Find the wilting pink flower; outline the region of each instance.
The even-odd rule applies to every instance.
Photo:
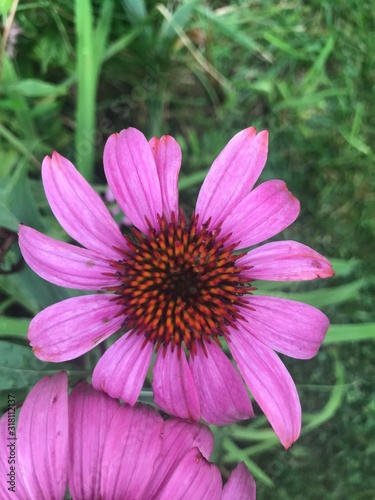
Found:
[[[242,499],[255,500],[255,482],[243,462],[234,470],[223,489],[220,471],[216,465],[208,462],[213,446],[213,437],[208,427],[172,418],[166,421],[151,407],[140,404],[134,406],[122,405],[102,392],[95,391],[88,383],[81,383],[68,395],[67,376],[63,371],[51,377],[45,377],[32,389],[21,408],[15,437],[9,422],[13,417],[12,410],[0,419],[0,499],[39,500],[64,499],[67,486],[74,500],[145,499]]]
[[[235,135],[214,162],[201,188],[194,213],[189,218],[179,210],[177,182],[181,163],[181,151],[176,141],[169,135],[147,141],[141,132],[131,128],[110,136],[104,150],[104,168],[109,185],[123,211],[135,226],[131,238],[123,236],[100,198],[69,161],[56,153],[44,159],[42,169],[45,192],[52,210],[62,226],[83,248],[57,241],[25,226],[20,226],[20,244],[25,260],[41,277],[61,286],[90,290],[101,290],[99,294],[71,298],[46,308],[32,320],[28,336],[37,358],[48,361],[66,361],[84,354],[122,327],[129,329],[102,356],[93,373],[93,386],[131,404],[135,404],[145,379],[153,352],[157,352],[153,372],[153,387],[155,402],[161,409],[178,417],[220,425],[254,416],[245,382],[286,448],[300,436],[301,408],[296,388],[290,375],[274,350],[292,357],[304,359],[313,357],[319,349],[329,325],[327,317],[311,306],[290,300],[252,295],[251,281],[256,280],[306,280],[333,275],[331,265],[323,256],[303,244],[292,241],[275,241],[241,254],[234,251],[253,246],[275,235],[291,224],[299,214],[299,203],[280,180],[267,181],[252,189],[266,162],[268,133],[249,128]],[[227,343],[239,370],[240,375],[221,348],[223,341]]]

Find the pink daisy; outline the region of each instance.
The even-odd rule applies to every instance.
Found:
[[[244,463],[238,464],[223,489],[220,471],[216,465],[207,461],[213,449],[213,436],[208,427],[172,418],[166,421],[150,406],[139,404],[135,406],[123,405],[102,392],[95,391],[90,385],[84,382],[80,384],[68,395],[68,381],[65,373],[61,372],[51,377],[45,377],[36,384],[27,397],[20,411],[14,437],[13,408],[0,419],[0,493],[1,499],[40,500],[64,499],[67,486],[74,500],[125,499],[145,500],[162,499],[236,499],[255,500],[255,483]]]
[[[248,387],[286,448],[300,436],[301,410],[295,383],[274,350],[295,358],[311,358],[317,353],[329,325],[328,317],[311,306],[290,300],[251,295],[253,280],[308,280],[333,275],[329,261],[309,247],[293,241],[275,241],[242,253],[235,252],[255,245],[275,235],[291,224],[299,216],[299,203],[280,180],[267,181],[253,189],[266,161],[268,134],[249,128],[235,135],[214,162],[201,188],[194,213],[189,217],[179,210],[177,181],[181,163],[181,148],[171,136],[149,141],[136,129],[130,128],[108,138],[104,153],[104,168],[109,185],[119,205],[135,227],[130,237],[124,237],[100,198],[69,161],[56,153],[44,159],[42,169],[44,188],[51,208],[61,225],[83,248],[54,240],[28,227],[20,225],[20,246],[26,262],[44,279],[61,286],[89,290],[100,290],[99,294],[71,298],[46,308],[32,320],[28,335],[36,356],[45,361],[65,361],[81,356],[124,326],[127,330],[102,356],[93,373],[93,386],[132,405],[139,397],[154,351],[156,355],[152,385],[156,404],[165,411],[177,417],[221,425],[253,416]],[[236,369],[221,348],[225,340],[240,372]]]

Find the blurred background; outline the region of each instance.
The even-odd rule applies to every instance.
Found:
[[[5,409],[10,391],[21,402],[32,385],[43,376],[67,368],[72,385],[90,375],[95,357],[56,365],[35,360],[26,338],[30,318],[46,306],[73,294],[43,281],[23,265],[16,234],[19,220],[63,241],[68,238],[54,219],[45,199],[40,178],[40,167],[43,157],[55,150],[70,159],[102,195],[106,190],[101,159],[105,140],[112,133],[133,125],[150,137],[171,134],[179,141],[183,151],[180,200],[183,206],[192,207],[205,174],[216,156],[235,133],[251,125],[270,132],[269,158],[261,179],[282,178],[301,203],[301,217],[277,239],[294,239],[315,248],[333,261],[336,277],[327,281],[289,285],[269,283],[260,288],[266,294],[293,298],[320,307],[330,318],[332,325],[319,355],[310,361],[284,360],[297,384],[304,412],[302,437],[288,452],[283,449],[257,408],[258,419],[250,423],[215,429],[215,458],[225,478],[236,462],[244,460],[256,478],[259,499],[375,499],[375,400],[374,393],[375,371],[374,263],[375,247],[374,141],[375,121],[375,9],[372,0],[341,0],[226,1],[62,0],[14,1],[0,0],[1,51],[0,59],[0,406]]]

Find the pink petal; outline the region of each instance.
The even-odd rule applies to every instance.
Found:
[[[249,279],[254,280],[289,281],[310,280],[329,277],[334,274],[330,262],[323,256],[309,247],[300,243],[292,241],[278,241],[265,244],[251,251],[240,260],[239,265],[249,266],[253,267],[244,273]]]
[[[260,296],[250,296],[247,301],[253,310],[243,309],[241,312],[248,322],[243,324],[243,328],[265,345],[270,348],[288,356],[299,359],[309,359],[316,355],[323,341],[329,326],[329,320],[321,311],[309,305],[299,302],[286,299]]]
[[[207,423],[217,425],[226,425],[237,420],[243,420],[254,416],[250,400],[242,379],[222,350],[213,342],[205,344],[206,354],[201,345],[197,343],[197,354],[190,357],[189,361],[193,377],[198,394],[201,407],[202,417]]]
[[[28,265],[40,276],[48,281],[57,285],[75,289],[94,290],[113,285],[119,282],[116,277],[109,277],[102,274],[104,273],[113,272],[107,261],[99,256],[96,252],[58,241],[42,234],[35,230],[21,224],[19,228],[19,244],[24,258]]]
[[[160,453],[162,445],[163,421],[160,415],[150,407],[143,405],[138,405],[134,408],[124,404],[118,409],[111,422],[109,427],[102,460],[101,498],[108,500],[129,499],[139,499],[153,472],[156,460]]]
[[[156,165],[160,184],[163,208],[163,212],[170,217],[172,211],[178,216],[178,178],[181,165],[182,155],[180,146],[173,137],[165,135],[160,138],[153,137],[149,142]]]
[[[102,459],[108,431],[112,418],[121,404],[116,400],[112,399],[102,392],[95,391],[89,384],[82,382],[69,394],[69,432],[70,448],[69,471],[69,491],[73,498],[86,498],[92,500],[101,500],[100,488]]]
[[[178,465],[162,492],[153,498],[157,499],[190,500],[210,500],[221,498],[222,484],[221,475],[217,466],[206,461],[196,447],[188,452]]]
[[[131,405],[136,402],[143,385],[150,364],[153,348],[152,344],[148,342],[143,346],[144,340],[144,336],[135,334],[131,335],[128,333],[115,342],[103,355],[96,366],[93,373],[92,383],[95,389],[104,391],[110,396],[114,398],[120,398]]]
[[[198,422],[200,418],[200,407],[197,392],[194,383],[190,368],[187,362],[185,353],[182,348],[179,353],[176,347],[173,353],[169,345],[166,350],[162,349],[159,350],[153,369],[153,381],[152,385],[154,394],[154,399],[157,406],[167,413],[180,418],[192,420]]]
[[[232,472],[227,482],[224,486],[222,495],[221,500],[231,500],[235,499],[248,500],[256,500],[256,485],[254,479],[247,468],[245,464],[242,462],[237,465],[237,466]]]
[[[97,251],[106,257],[118,259],[121,254],[112,247],[124,248],[125,240],[115,222],[100,197],[75,168],[72,163],[54,151],[52,158],[46,156],[42,165],[42,175],[45,192],[52,211],[61,225],[70,236],[82,245],[91,250]]]
[[[241,242],[238,248],[245,248],[259,243],[279,233],[291,224],[298,216],[300,208],[299,201],[288,191],[284,181],[272,180],[261,184],[243,199],[231,212],[224,221],[220,232],[225,235],[232,232],[232,236],[228,239],[227,244]]]
[[[162,196],[158,174],[154,158],[147,140],[141,132],[133,128],[129,128],[109,137],[104,150],[104,168],[108,183],[119,205],[133,224],[144,233],[149,232],[145,218],[149,220],[153,227],[158,227],[157,214],[162,215],[163,209]]]
[[[89,351],[119,329],[122,325],[125,319],[122,313],[122,306],[113,300],[113,295],[88,295],[84,296],[71,298],[49,306],[34,317],[30,324],[28,338],[36,356],[43,361],[51,361],[55,362],[71,360]]]
[[[168,482],[173,474],[176,467],[187,453],[193,448],[197,447],[204,457],[208,460],[214,445],[213,435],[207,426],[195,424],[171,418],[164,423],[163,443],[161,452],[156,462],[153,474],[144,493],[143,500],[147,500],[150,498],[156,498]]]
[[[256,130],[250,127],[236,134],[229,142],[213,163],[200,190],[196,206],[196,212],[199,216],[201,224],[211,217],[211,226],[213,227],[230,215],[232,211],[251,190],[263,169],[266,161],[268,148],[268,131],[263,131],[256,135]]]
[[[36,384],[30,392],[25,401],[20,412],[17,431],[18,473],[22,478],[29,494],[28,498],[35,498],[48,500],[64,498],[67,482],[68,440],[68,390],[67,376],[65,372],[61,372],[51,377],[45,377]]]
[[[301,426],[301,409],[298,394],[294,382],[282,362],[274,352],[245,331],[237,323],[240,329],[232,334],[228,343],[229,348],[244,379],[258,404],[267,417],[276,434],[285,448],[289,448],[299,437]]]
[[[5,413],[0,419],[0,498],[4,500],[13,500],[16,498],[27,498],[27,493],[22,478],[18,471],[20,467],[16,452],[17,452],[18,443],[14,439],[17,433],[15,432],[13,427],[15,424],[15,413],[11,410]]]

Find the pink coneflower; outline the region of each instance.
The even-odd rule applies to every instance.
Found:
[[[135,406],[123,405],[102,392],[98,392],[85,382],[81,383],[68,395],[68,383],[66,374],[61,372],[51,377],[45,377],[35,385],[27,397],[20,411],[17,428],[14,433],[13,408],[0,419],[0,489],[1,499],[40,500],[63,499],[68,488],[74,500],[89,500],[132,499],[137,500],[170,499],[255,499],[255,482],[244,464],[238,464],[223,489],[220,471],[216,465],[208,462],[213,446],[213,436],[208,427],[172,418],[166,421],[150,406],[139,404]]]
[[[152,381],[155,401],[160,408],[177,417],[221,425],[254,416],[246,384],[286,448],[300,436],[301,408],[296,388],[291,377],[274,350],[292,357],[304,359],[313,357],[319,349],[329,325],[327,317],[312,306],[285,299],[251,295],[253,280],[307,280],[333,275],[329,261],[307,246],[291,241],[271,242],[246,253],[234,252],[257,244],[275,235],[291,224],[299,214],[299,203],[280,180],[267,181],[252,190],[266,162],[268,133],[249,128],[235,135],[213,163],[200,191],[195,210],[190,217],[179,211],[177,182],[181,163],[181,151],[176,141],[168,135],[148,141],[139,130],[130,128],[108,138],[104,153],[104,168],[109,185],[119,205],[135,227],[130,237],[123,236],[100,198],[69,161],[56,153],[44,159],[42,169],[45,192],[53,212],[62,226],[83,248],[57,241],[25,226],[20,226],[20,246],[25,259],[32,269],[45,279],[60,286],[90,290],[100,290],[100,294],[71,298],[46,308],[32,320],[28,336],[37,358],[48,361],[66,361],[84,354],[122,327],[128,330],[102,356],[93,373],[93,386],[132,405],[136,402],[145,379],[153,352],[157,352]],[[227,343],[239,370],[240,375],[222,349],[223,341]]]

